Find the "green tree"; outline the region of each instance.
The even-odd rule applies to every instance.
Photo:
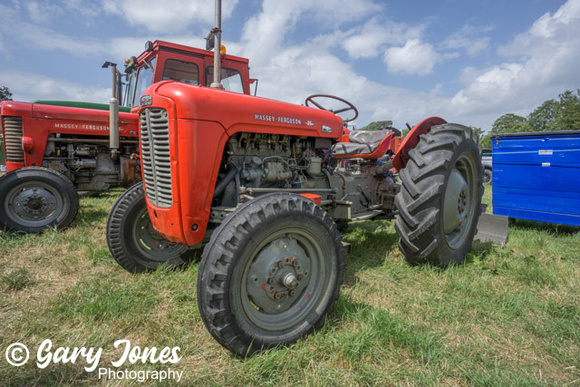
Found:
[[[0,101],[7,100],[12,100],[12,93],[7,86],[3,86],[1,87],[0,88]]]
[[[479,145],[483,148],[491,148],[492,146],[492,135],[493,134],[489,133],[480,138],[479,143]]]
[[[389,128],[392,126],[392,121],[374,121],[376,122],[372,122],[362,129],[363,130],[370,131],[377,130],[381,130]]]
[[[549,130],[549,125],[553,122],[554,118],[557,113],[559,103],[553,99],[547,100],[532,112],[528,117],[528,121],[534,132],[535,131],[542,131]]]
[[[555,116],[548,126],[549,130],[563,130],[580,129],[580,90],[578,90],[576,94],[568,89],[567,91],[559,95],[559,102],[557,106]]]
[[[500,133],[519,132],[524,132],[531,131],[532,129],[528,121],[525,117],[520,116],[513,113],[509,113],[503,115],[496,120],[492,126],[491,133],[494,134]]]

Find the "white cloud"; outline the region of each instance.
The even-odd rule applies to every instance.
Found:
[[[393,73],[403,73],[421,75],[427,75],[432,73],[434,66],[440,58],[431,44],[427,43],[423,43],[418,39],[409,39],[403,47],[392,47],[386,50],[384,57],[385,62],[389,71]]]
[[[500,111],[504,113],[515,112],[526,115],[545,100],[552,98],[567,89],[579,88],[578,67],[580,55],[580,0],[570,0],[553,14],[547,13],[541,17],[526,31],[518,35],[510,42],[499,48],[499,54],[515,60],[478,71],[472,68],[466,70],[463,78],[467,83],[466,87],[455,95],[451,101],[452,108],[465,114],[477,115]]]
[[[363,25],[349,31],[349,36],[343,41],[342,45],[352,59],[369,58],[374,58],[385,52],[383,46],[388,45],[399,45],[404,44],[407,40],[419,38],[423,30],[422,26],[416,27],[412,27],[402,23],[397,23],[390,21],[381,21],[377,18],[373,18]]]
[[[105,13],[119,16],[125,19],[132,25],[144,28],[149,31],[160,33],[170,33],[181,32],[187,29],[188,27],[197,23],[205,23],[210,25],[214,25],[215,15],[215,10],[212,2],[201,0],[140,0],[137,5],[133,0],[103,0],[102,2]],[[224,0],[222,3],[222,19],[226,19],[230,17],[238,1],[239,0]]]
[[[6,36],[9,40],[5,45],[4,50],[15,44],[36,49],[49,50],[63,50],[75,56],[84,56],[99,55],[104,52],[101,41],[95,38],[77,38],[57,32],[51,29],[27,22],[20,17],[17,11],[4,6],[0,5],[0,34]]]
[[[43,23],[51,19],[54,15],[58,15],[62,13],[62,9],[53,3],[51,4],[46,0],[44,1],[25,1],[24,5],[31,19],[35,22],[39,23]]]
[[[108,101],[111,94],[111,89],[84,85],[82,84],[61,79],[48,77],[44,75],[20,71],[0,71],[0,79],[3,79],[2,84],[8,87],[13,94],[13,99],[22,101],[43,100],[64,100],[94,102],[99,102]]]
[[[469,25],[465,25],[458,31],[446,38],[441,44],[441,48],[453,50],[464,50],[469,55],[474,56],[488,49],[490,42],[490,37],[480,35],[493,31],[495,27],[491,26],[477,27]]]

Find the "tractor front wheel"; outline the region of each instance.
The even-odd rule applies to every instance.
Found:
[[[224,347],[243,357],[264,348],[290,344],[322,325],[326,315],[332,312],[343,279],[342,272],[345,265],[341,236],[335,224],[326,212],[310,200],[298,195],[282,193],[275,193],[262,196],[243,205],[233,213],[216,229],[204,251],[198,274],[198,304],[201,316],[210,333]]]
[[[399,246],[407,261],[413,264],[429,263],[435,265],[445,267],[462,262],[471,248],[479,217],[483,190],[482,179],[483,172],[477,138],[469,128],[455,124],[446,124],[433,127],[429,133],[422,135],[416,147],[409,151],[410,161],[400,172],[402,187],[396,198],[396,205],[399,214],[396,218],[395,227],[399,236]]]
[[[187,263],[191,251],[185,246],[167,241],[154,230],[147,210],[143,184],[140,182],[131,187],[121,195],[113,207],[108,218],[106,232],[107,243],[112,256],[120,266],[132,273],[152,271],[165,264],[171,267],[180,267]]]
[[[68,226],[74,219],[78,211],[79,201],[75,187],[70,180],[63,175],[51,169],[39,167],[25,167],[8,173],[0,179],[0,223],[13,230],[34,233],[40,232],[51,227],[62,229]]]

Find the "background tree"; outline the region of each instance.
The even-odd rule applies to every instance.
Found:
[[[0,101],[7,100],[12,100],[12,93],[7,86],[3,86],[1,87],[0,88]]]
[[[558,102],[552,99],[546,101],[532,112],[528,117],[529,123],[533,130],[534,131],[543,131],[548,130],[548,125],[553,121],[557,111],[558,107]]]
[[[492,136],[494,136],[490,133],[488,133],[479,139],[479,145],[483,148],[491,148],[492,146]]]
[[[559,95],[560,99],[556,107],[554,118],[548,125],[548,130],[576,130],[580,129],[580,90],[577,90],[577,94],[567,89],[567,91]]]
[[[491,134],[514,132],[522,132],[531,131],[532,129],[528,121],[525,117],[520,116],[513,113],[509,113],[503,115],[496,120],[492,126]]]

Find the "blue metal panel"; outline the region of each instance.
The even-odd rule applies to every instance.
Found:
[[[493,214],[525,219],[572,225],[580,225],[580,131],[567,131],[563,132],[544,132],[503,134],[493,138]]]

